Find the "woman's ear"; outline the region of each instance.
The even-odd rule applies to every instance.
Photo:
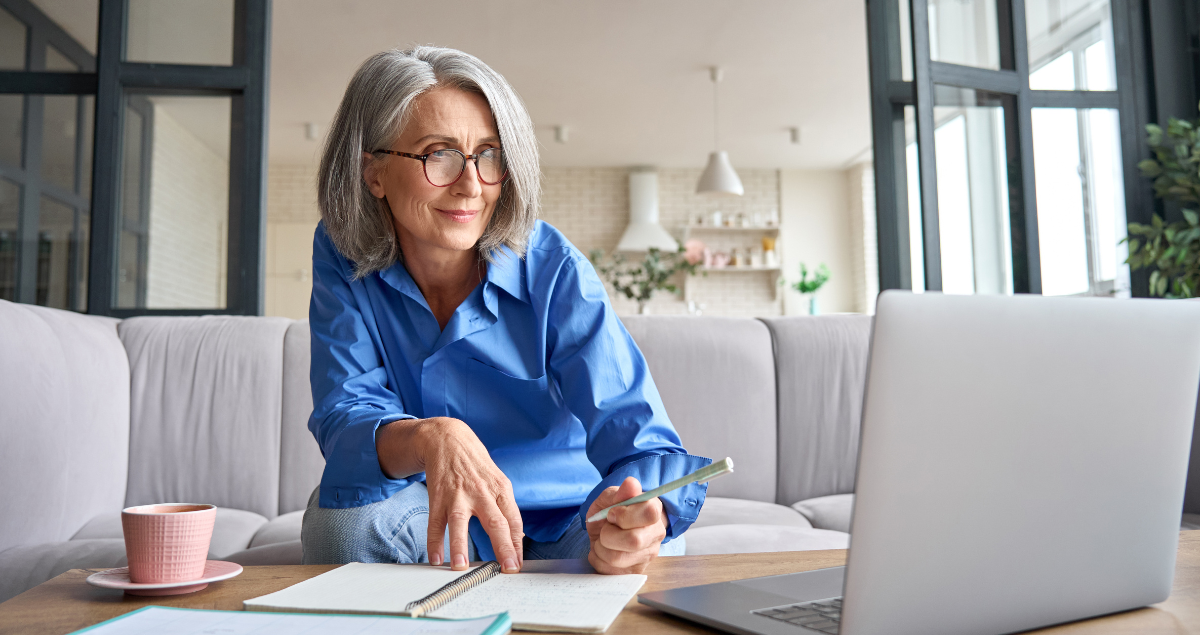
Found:
[[[362,173],[364,182],[373,196],[381,199],[385,197],[386,193],[382,182],[383,170],[381,161],[377,160],[375,156],[370,153],[364,151],[362,154]]]

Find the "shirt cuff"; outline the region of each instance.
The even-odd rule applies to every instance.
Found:
[[[663,454],[645,457],[617,467],[594,488],[581,506],[579,515],[585,528],[587,513],[592,504],[605,489],[611,486],[618,486],[629,476],[635,477],[641,484],[644,492],[685,476],[712,463],[712,459],[686,454]],[[706,497],[708,484],[692,483],[659,497],[668,518],[668,525],[664,544],[683,534],[697,518]]]
[[[331,454],[327,456],[320,488],[319,503],[320,508],[353,508],[385,500],[414,482],[424,481],[424,472],[400,479],[393,479],[386,476],[379,464],[374,435],[380,426],[396,421],[417,418],[411,414],[391,413],[372,420],[365,420],[346,426],[339,434]]]

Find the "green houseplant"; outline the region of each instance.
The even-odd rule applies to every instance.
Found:
[[[813,279],[808,278],[809,272],[805,263],[801,262],[800,267],[801,279],[793,284],[791,288],[809,298],[809,315],[815,315],[818,313],[817,301],[815,294],[830,278],[830,272],[823,262],[813,273]]]
[[[630,262],[619,252],[606,259],[603,250],[595,249],[590,252],[590,259],[602,279],[611,284],[617,292],[638,303],[639,313],[648,313],[647,304],[656,290],[664,290],[675,294],[679,289],[674,281],[675,275],[680,272],[693,276],[700,268],[700,257],[694,250],[680,246],[676,252],[664,252],[656,248],[650,248],[640,262]]]
[[[1200,215],[1197,211],[1200,198],[1200,120],[1189,121],[1170,118],[1166,130],[1154,124],[1147,126],[1147,141],[1156,156],[1137,164],[1144,176],[1154,179],[1154,190],[1159,199],[1180,204],[1183,220],[1167,223],[1156,213],[1149,225],[1130,223],[1128,229],[1129,256],[1127,262],[1133,270],[1152,266],[1149,282],[1150,295],[1169,298],[1191,298],[1200,293]]]

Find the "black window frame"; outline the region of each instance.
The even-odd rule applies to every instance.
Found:
[[[0,94],[26,94],[26,101],[45,95],[95,95],[95,106],[86,307],[87,313],[123,318],[144,315],[263,315],[264,309],[268,93],[270,52],[271,0],[234,0],[232,66],[126,62],[128,0],[99,0],[98,41],[94,65],[77,73],[47,72],[40,70],[0,71]],[[122,220],[120,206],[124,113],[130,95],[228,96],[231,100],[226,308],[162,309],[117,307],[118,245]],[[61,51],[72,46],[87,54],[78,43],[27,0],[0,0],[2,6],[28,25],[38,25],[29,29],[28,50],[43,49],[48,41]],[[36,274],[36,250],[22,249],[21,261],[33,261],[34,269],[18,266],[18,301],[33,303],[36,299],[27,282]],[[22,201],[21,240],[30,225],[37,232],[36,205],[31,222],[25,217],[26,201]],[[144,305],[144,284],[139,285],[139,304]],[[149,166],[142,165],[143,178]],[[28,179],[22,174],[19,186]]]
[[[926,290],[941,290],[941,263],[933,129],[934,85],[946,85],[1014,96],[1015,113],[1006,108],[1007,139],[1013,290],[1018,293],[1041,293],[1041,274],[1032,144],[1032,108],[1049,107],[1081,109],[1106,108],[1118,111],[1127,222],[1149,222],[1151,215],[1163,211],[1147,179],[1142,178],[1136,164],[1150,156],[1145,140],[1145,125],[1174,117],[1192,118],[1196,115],[1197,47],[1197,0],[1110,0],[1117,86],[1115,91],[1030,91],[1025,0],[996,0],[1001,67],[1000,71],[932,61],[929,54],[928,2],[921,0],[866,0],[875,169],[880,289],[912,289],[904,106],[915,106]],[[902,79],[900,1],[908,3],[913,81]],[[1132,296],[1148,296],[1148,271],[1131,272]]]

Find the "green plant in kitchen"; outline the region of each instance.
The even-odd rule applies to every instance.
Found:
[[[805,263],[800,262],[800,280],[792,284],[792,288],[803,295],[809,296],[809,315],[818,315],[817,300],[815,294],[830,278],[830,272],[824,263],[820,264],[818,268],[814,271],[812,279],[808,279],[809,272]]]
[[[1148,136],[1147,140],[1156,158],[1142,161],[1137,165],[1144,176],[1154,179],[1154,190],[1159,199],[1180,204],[1183,220],[1166,224],[1159,215],[1154,214],[1149,225],[1130,223],[1128,229],[1129,256],[1126,262],[1135,270],[1145,267],[1153,267],[1149,281],[1150,295],[1169,298],[1191,298],[1200,293],[1200,215],[1197,211],[1200,197],[1200,120],[1189,121],[1170,118],[1166,130],[1152,124],[1147,126]]]
[[[647,304],[655,292],[661,290],[678,293],[678,286],[674,283],[675,274],[682,272],[688,275],[696,274],[700,266],[702,256],[693,248],[681,246],[676,252],[666,252],[651,247],[640,262],[630,262],[620,253],[615,253],[607,259],[603,250],[595,249],[590,252],[590,259],[602,279],[611,284],[617,292],[638,303],[639,313],[648,314]]]

